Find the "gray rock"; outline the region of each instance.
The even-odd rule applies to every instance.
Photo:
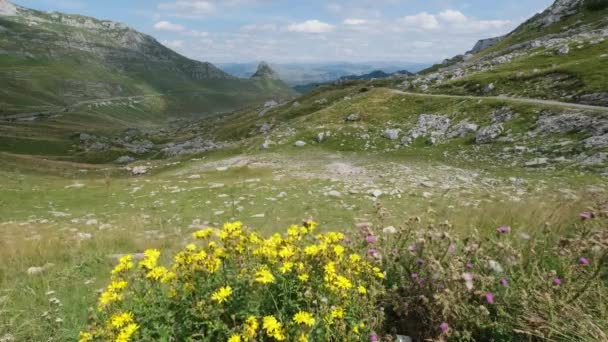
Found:
[[[299,107],[301,104],[297,101],[293,103],[292,106],[295,107]]]
[[[339,192],[335,190],[334,190],[327,192],[327,196],[333,197],[336,198],[341,198],[342,196],[343,195]]]
[[[132,153],[139,154],[144,154],[150,152],[154,147],[155,146],[151,141],[147,140],[143,140],[141,141],[135,141],[128,145],[127,146],[128,151]]]
[[[107,150],[109,146],[107,144],[100,142],[95,142],[88,146],[89,151],[90,150],[95,151],[103,151]]]
[[[278,106],[278,102],[273,100],[272,100],[265,102],[264,107],[265,108],[270,108]]]
[[[491,114],[493,124],[494,123],[504,123],[508,121],[512,120],[515,115],[513,111],[509,108],[505,107],[504,108],[498,109],[494,111]]]
[[[493,83],[491,83],[487,85],[484,89],[484,93],[490,93],[495,90],[495,84]]]
[[[351,122],[360,121],[360,115],[357,113],[353,113],[349,115],[348,115],[345,120]]]
[[[220,144],[205,140],[200,137],[178,144],[174,143],[169,144],[164,148],[162,150],[163,153],[168,156],[175,156],[191,154],[195,154],[202,153],[223,148],[224,146]]]
[[[418,117],[418,120],[416,126],[408,132],[408,136],[414,139],[421,137],[433,137],[436,141],[439,139],[444,139],[447,132],[451,124],[451,120],[447,116],[441,115],[423,114]]]
[[[260,133],[265,134],[269,132],[272,128],[272,124],[268,123],[264,123],[259,129]]]
[[[401,144],[404,145],[410,145],[413,141],[413,139],[411,137],[405,136],[401,138]]]
[[[272,143],[271,141],[267,139],[267,140],[263,141],[265,142],[263,144],[262,142],[261,149],[266,150],[270,148],[270,146]]]
[[[608,92],[603,92],[605,93],[600,93],[586,94],[579,97],[578,100],[579,103],[584,104],[600,106],[608,106]]]
[[[497,123],[492,125],[481,128],[477,133],[476,140],[476,144],[486,144],[494,142],[504,131],[504,127],[502,123]]]
[[[605,135],[598,136],[594,136],[584,140],[583,142],[585,147],[589,149],[598,148],[603,148],[608,147],[608,134],[603,134]]]
[[[306,142],[302,141],[296,141],[294,145],[297,147],[302,147],[306,146]]]
[[[331,136],[331,132],[327,131],[325,132],[321,132],[316,135],[314,139],[315,139],[316,142],[321,143],[327,138]]]
[[[564,45],[557,50],[557,54],[560,55],[568,55],[570,51],[570,49],[568,45]]]
[[[96,137],[92,135],[85,133],[81,133],[79,136],[80,141],[85,142],[96,139]]]
[[[534,159],[525,163],[525,166],[528,167],[538,167],[547,165],[549,161],[548,158],[537,158],[535,159]]]
[[[374,189],[376,190],[373,190],[369,192],[373,197],[378,198],[382,196],[383,194],[384,193],[380,190],[378,189]]]
[[[397,140],[399,139],[400,129],[386,129],[383,133],[383,137],[390,140]]]
[[[478,125],[471,123],[467,122],[469,121],[464,120],[450,128],[447,134],[447,137],[450,138],[464,137],[470,134],[472,134],[476,133],[478,129]]]
[[[583,165],[590,166],[596,166],[603,165],[607,163],[608,163],[608,153],[604,152],[600,152],[588,157],[585,155],[580,156],[577,160],[578,161]]]
[[[129,156],[122,156],[117,159],[116,159],[115,163],[120,164],[128,164],[134,162],[135,160],[133,157]]]
[[[147,173],[148,173],[149,169],[147,166],[135,166],[137,167],[133,167],[131,170],[132,175],[136,176],[143,175]]]
[[[577,113],[556,115],[545,111],[540,114],[536,124],[536,133],[571,133],[575,132],[586,131],[594,135],[600,135],[608,133],[608,117],[593,117]]]

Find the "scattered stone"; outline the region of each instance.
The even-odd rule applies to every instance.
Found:
[[[202,176],[198,174],[194,174],[194,175],[189,176],[188,179],[200,179],[201,177]]]
[[[135,161],[135,158],[134,158],[130,156],[122,156],[115,160],[115,163],[120,164],[129,164]]]
[[[608,153],[606,152],[600,152],[588,157],[585,155],[579,156],[578,160],[582,165],[591,166],[596,166],[603,165],[607,163],[608,163]]]
[[[443,139],[448,131],[451,121],[447,116],[441,115],[427,114],[423,114],[418,117],[418,120],[416,126],[408,132],[408,136],[413,139],[416,139],[420,137],[428,137],[435,138],[435,142],[431,143],[434,144],[437,142],[437,138]]]
[[[477,134],[476,139],[476,144],[486,144],[494,142],[504,131],[504,127],[502,123],[497,123],[492,125],[481,128]]]
[[[265,214],[259,214],[251,216],[251,218],[265,218]]]
[[[135,166],[137,167],[133,167],[131,170],[132,175],[136,176],[143,175],[148,173],[149,169],[147,166]]]
[[[495,84],[493,83],[491,83],[487,85],[484,89],[484,93],[490,93],[495,90]]]
[[[46,265],[39,267],[31,267],[27,269],[26,273],[31,276],[38,275],[53,267],[55,265],[51,263],[47,263]]]
[[[504,108],[498,109],[494,111],[491,114],[493,124],[494,123],[504,123],[508,121],[512,120],[515,115],[513,111],[509,108],[505,107]]]
[[[343,195],[339,192],[335,190],[334,190],[327,192],[327,196],[337,198],[341,198],[342,196]]]
[[[296,141],[294,145],[297,147],[302,147],[306,146],[306,142],[302,141]]]
[[[549,160],[548,158],[536,158],[534,159],[529,161],[525,163],[525,166],[528,167],[539,167],[544,166],[548,164]]]
[[[398,140],[400,131],[400,129],[386,129],[383,133],[383,137],[390,140]]]
[[[383,228],[383,233],[392,235],[397,233],[397,229],[395,227],[391,226]]]
[[[98,220],[94,219],[90,219],[85,222],[85,223],[87,226],[98,225]]]
[[[464,120],[450,128],[450,129],[447,134],[448,139],[449,138],[461,138],[466,136],[470,134],[474,134],[476,133],[478,129],[478,125],[471,123],[467,122],[469,121]]]
[[[557,54],[560,55],[568,55],[570,51],[570,49],[568,45],[564,45],[557,50]]]
[[[360,115],[357,113],[353,113],[349,115],[348,115],[345,120],[348,121],[353,122],[360,121]]]
[[[383,194],[384,193],[380,190],[378,189],[374,189],[376,190],[373,190],[369,192],[373,197],[378,198],[382,196]]]
[[[215,211],[214,214],[215,216],[219,216],[224,214],[226,212],[224,211]]]
[[[224,188],[222,187],[226,186],[222,183],[208,183],[210,189]]]
[[[293,103],[292,106],[295,107],[299,107],[301,104],[297,101]]]
[[[83,233],[81,232],[77,234],[77,239],[80,241],[84,241],[92,239],[92,234],[88,233]]]
[[[423,198],[428,199],[432,198],[433,194],[429,192],[423,192],[422,195]]]
[[[608,92],[603,92],[605,93],[598,93],[586,94],[579,97],[578,100],[579,103],[584,104],[599,106],[608,106]]]

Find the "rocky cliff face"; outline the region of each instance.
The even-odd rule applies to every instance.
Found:
[[[475,54],[493,46],[498,43],[504,39],[504,35],[499,37],[491,38],[479,40],[470,51],[469,51],[465,54]]]
[[[580,8],[584,0],[556,0],[555,3],[539,15],[533,18],[532,17],[532,22],[538,24],[543,27],[548,26],[568,16],[575,15]]]
[[[15,6],[11,3],[6,0],[0,0],[0,16],[13,16],[17,14],[17,7]]]

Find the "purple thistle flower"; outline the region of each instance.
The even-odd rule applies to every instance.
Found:
[[[494,294],[490,292],[486,293],[485,297],[486,301],[490,304],[494,304]]]
[[[373,244],[377,242],[377,237],[373,236],[374,235],[370,235],[366,237],[366,240],[368,244]]]
[[[471,263],[467,263],[466,266],[467,269],[473,269],[474,265]]]
[[[417,250],[417,246],[414,242],[414,244],[410,245],[408,248],[409,251],[413,251],[412,252]]]
[[[378,339],[378,335],[376,333],[372,333],[370,336],[370,341],[372,342],[376,342],[380,339]]]
[[[501,234],[507,234],[511,232],[511,227],[509,226],[502,226],[498,228],[497,227],[497,232]]]
[[[560,285],[562,284],[562,280],[558,277],[556,277],[553,279],[553,283],[556,285]]]
[[[380,259],[382,258],[380,253],[375,249],[372,248],[368,249],[367,255],[375,259]]]
[[[590,264],[590,263],[589,259],[585,258],[586,257],[581,257],[579,260],[579,264],[585,266]]]
[[[579,214],[579,216],[583,221],[585,220],[589,220],[594,218],[595,217],[593,213],[589,212],[583,212]]]
[[[507,286],[508,286],[508,280],[506,278],[502,278],[500,282],[502,284],[500,285]]]
[[[417,279],[418,278],[418,274],[416,273],[412,273],[411,276],[412,279]]]
[[[445,322],[441,323],[439,327],[441,330],[441,331],[445,333],[446,332],[449,330],[449,324]]]
[[[420,266],[424,264],[424,260],[421,259],[417,259],[416,262],[416,264]]]

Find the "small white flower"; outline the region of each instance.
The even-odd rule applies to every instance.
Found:
[[[490,270],[491,268],[494,272],[501,273],[503,272],[503,269],[501,265],[497,261],[491,260],[488,263]]]

